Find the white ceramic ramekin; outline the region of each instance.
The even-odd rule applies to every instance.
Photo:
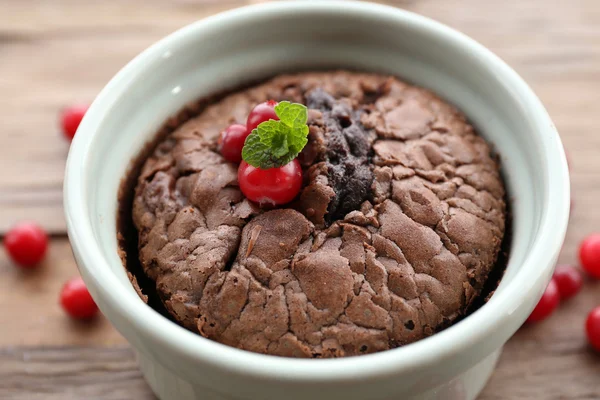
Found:
[[[219,14],[183,28],[143,52],[112,79],[90,108],[71,146],[64,189],[66,215],[70,239],[81,273],[102,311],[135,348],[145,377],[160,399],[344,399],[348,400],[421,399],[465,400],[475,398],[490,376],[502,347],[530,313],[549,280],[566,231],[569,209],[569,178],[564,152],[557,132],[538,98],[515,72],[493,54],[469,38],[445,26],[409,12],[373,4],[353,2],[307,1],[266,3]],[[190,101],[218,90],[283,71],[339,67],[391,73],[433,90],[462,109],[499,152],[510,194],[514,221],[509,266],[492,300],[471,316],[432,337],[398,349],[365,356],[325,360],[298,360],[255,354],[212,342],[181,328],[142,303],[130,285],[117,253],[116,227],[117,189],[130,161],[164,121]]]

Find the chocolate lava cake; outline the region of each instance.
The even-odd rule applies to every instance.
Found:
[[[138,247],[127,255],[139,262],[138,280],[131,274],[133,284],[143,298],[153,291],[172,318],[183,326],[207,338],[242,349],[279,356],[324,358],[358,355],[390,349],[428,337],[464,316],[481,292],[497,260],[505,232],[506,214],[505,191],[498,164],[488,144],[476,133],[463,114],[431,92],[386,75],[333,71],[280,75],[264,83],[201,103],[188,115],[170,121],[170,127],[143,160],[131,186],[130,201],[122,201],[131,233],[119,232],[121,243],[131,239]],[[274,208],[262,208],[244,197],[238,186],[237,165],[224,160],[216,147],[220,132],[233,122],[244,122],[253,106],[270,99],[291,101],[308,106],[308,143],[299,157],[303,172],[303,187],[294,202]]]

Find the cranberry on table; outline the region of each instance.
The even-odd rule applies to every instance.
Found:
[[[582,242],[579,249],[579,256],[582,267],[588,274],[597,279],[600,279],[600,233],[595,233],[586,237]]]
[[[592,310],[588,315],[586,322],[586,332],[589,342],[595,350],[600,351],[600,306]]]
[[[553,278],[548,285],[544,293],[533,311],[528,318],[526,322],[536,322],[541,321],[545,319],[551,315],[557,307],[560,301],[560,296],[558,288],[556,282]]]
[[[60,121],[63,133],[69,140],[73,139],[80,124],[83,118],[89,107],[88,105],[73,105],[75,106],[66,107],[62,112],[60,117]]]
[[[30,268],[35,266],[42,261],[46,253],[48,245],[48,238],[46,232],[37,224],[33,222],[21,222],[12,227],[5,236],[4,243],[6,250],[13,261],[20,266],[26,268]]]
[[[556,282],[561,299],[567,299],[572,297],[580,291],[583,285],[583,278],[581,272],[576,267],[568,265],[558,265],[554,273],[553,280]]]
[[[65,283],[60,294],[60,302],[64,310],[72,317],[76,319],[87,319],[91,318],[97,314],[98,308],[81,278],[77,277],[72,279]]]
[[[242,151],[246,138],[250,132],[244,125],[238,124],[233,124],[226,128],[221,134],[218,141],[220,154],[228,161],[234,163],[239,163],[242,159]]]
[[[296,159],[281,167],[266,169],[261,169],[250,165],[243,160],[238,171],[238,178],[240,189],[247,198],[261,205],[281,205],[289,202],[297,196],[302,186],[302,170],[298,160]]]
[[[275,112],[274,108],[279,103],[273,100],[268,101],[263,103],[258,104],[250,113],[247,119],[246,125],[249,133],[254,129],[261,123],[270,120],[279,120],[279,118]]]

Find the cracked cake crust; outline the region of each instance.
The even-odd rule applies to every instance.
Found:
[[[372,353],[410,343],[433,334],[462,316],[480,292],[497,259],[505,229],[506,208],[504,188],[498,165],[486,144],[461,113],[428,91],[388,76],[337,71],[282,75],[260,85],[230,95],[210,105],[196,117],[184,123],[159,144],[143,165],[135,190],[132,218],[139,235],[139,259],[144,272],[156,285],[157,292],[169,313],[183,326],[221,343],[256,352],[293,357],[336,357]],[[237,185],[237,166],[224,161],[215,148],[219,132],[232,122],[244,121],[253,106],[268,99],[297,101],[309,107],[309,143],[301,155],[306,181],[298,200],[285,208],[263,211],[244,198]]]

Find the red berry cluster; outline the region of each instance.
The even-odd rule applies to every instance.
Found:
[[[560,302],[568,299],[576,295],[581,289],[583,285],[583,276],[579,269],[573,266],[567,265],[559,265],[556,269],[552,278],[536,307],[530,315],[527,322],[536,322],[544,320],[552,314],[558,306]],[[583,240],[579,249],[579,257],[582,268],[591,278],[600,279],[600,234],[592,234]],[[587,318],[586,325],[586,332],[590,343],[596,350],[600,351],[600,305],[590,312]]]
[[[270,120],[280,120],[274,111],[278,103],[273,100],[258,104],[250,113],[245,126],[241,124],[232,124],[222,132],[219,138],[219,151],[225,159],[233,163],[240,163],[238,171],[238,181],[241,190],[247,198],[261,205],[279,205],[287,203],[294,199],[300,191],[302,183],[302,172],[300,162],[296,159],[285,165],[277,168],[261,169],[250,165],[242,160],[242,149],[249,134],[263,122]]]
[[[579,254],[580,262],[584,270],[593,278],[600,279],[600,234],[596,233],[588,236],[582,243],[579,250]],[[600,351],[600,306],[598,306],[589,313],[586,322],[586,331],[590,344],[598,351]]]

